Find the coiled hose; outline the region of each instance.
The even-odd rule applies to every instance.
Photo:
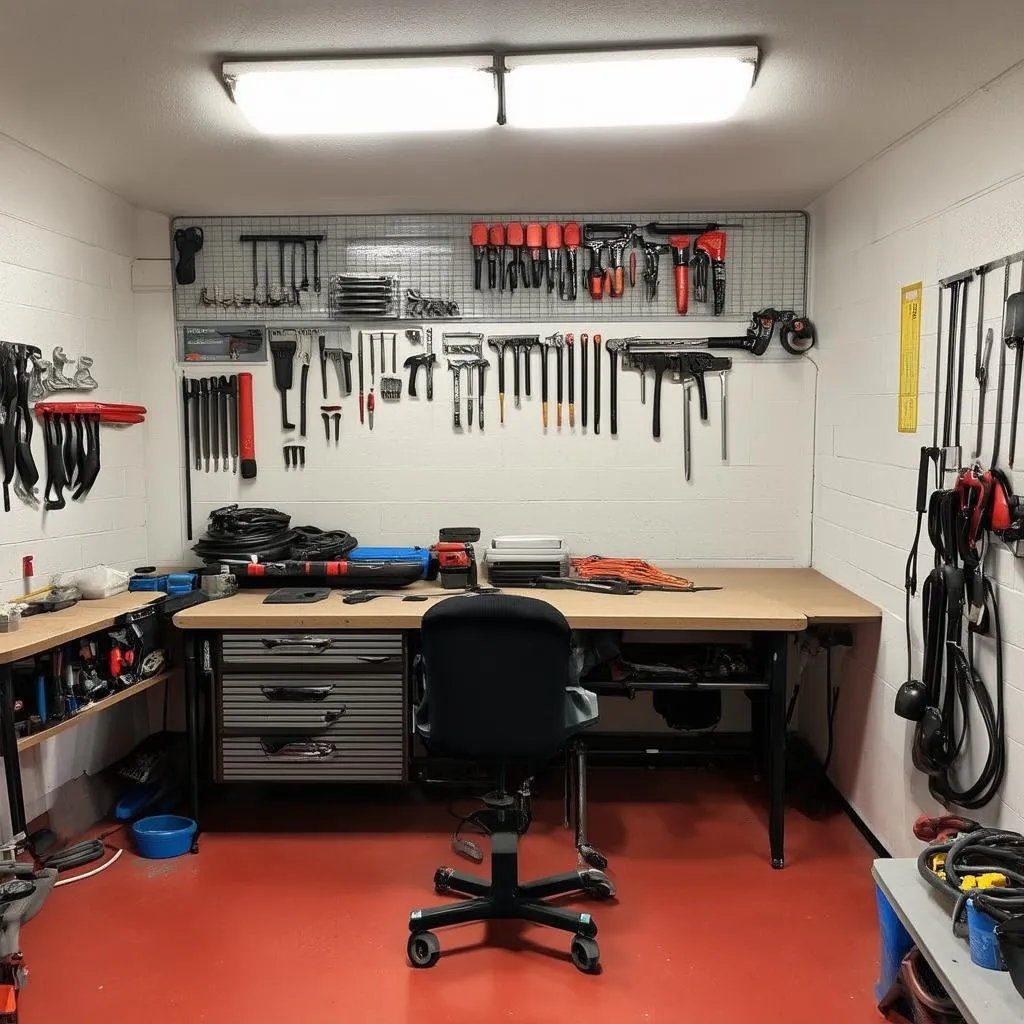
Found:
[[[928,884],[943,895],[955,901],[952,917],[954,933],[962,938],[968,933],[965,918],[967,898],[973,899],[976,907],[1000,922],[1024,914],[1024,837],[1020,833],[992,828],[981,828],[959,835],[953,840],[935,843],[926,847],[917,858],[918,871]],[[965,876],[999,872],[1007,878],[1007,886],[964,890],[960,887]],[[932,868],[933,859],[940,854],[945,854],[942,879]]]
[[[193,550],[207,563],[272,562],[285,560],[304,561],[332,561],[340,559],[357,545],[356,538],[342,530],[324,531],[312,526],[290,528],[290,516],[273,508],[241,508],[236,504],[211,511],[206,534],[193,546]]]

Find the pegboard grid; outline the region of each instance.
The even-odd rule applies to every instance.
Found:
[[[541,289],[488,290],[485,257],[482,292],[473,288],[474,256],[469,237],[472,222],[589,221],[646,223],[656,221],[741,225],[740,230],[727,230],[727,289],[724,313],[715,319],[708,304],[694,302],[692,272],[688,321],[748,320],[752,311],[770,306],[804,312],[806,300],[806,216],[801,212],[726,212],[585,213],[565,212],[524,215],[366,215],[265,217],[177,218],[171,229],[196,225],[204,230],[204,247],[197,257],[197,280],[192,286],[175,285],[175,308],[178,321],[322,322],[330,319],[331,277],[340,273],[398,276],[402,295],[410,287],[431,298],[455,299],[463,320],[476,321],[681,321],[675,311],[671,256],[661,256],[658,297],[651,303],[644,297],[642,252],[637,252],[637,284],[619,299],[591,300],[582,281],[577,301],[564,301],[546,290],[546,277]],[[313,292],[313,246],[306,251],[310,289],[300,293],[300,305],[224,305],[218,300],[253,297],[252,246],[238,240],[242,234],[325,235],[320,250],[321,292]],[[268,273],[272,287],[280,293],[279,246],[261,243],[257,249],[258,296],[263,296]],[[291,262],[285,261],[285,292],[291,292]],[[579,268],[589,267],[589,252],[579,248]],[[199,300],[203,288],[216,304],[205,305]],[[301,254],[296,263],[296,280],[302,276]]]

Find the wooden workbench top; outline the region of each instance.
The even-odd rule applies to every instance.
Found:
[[[110,626],[123,614],[140,609],[163,595],[151,592],[133,592],[96,600],[83,600],[71,608],[56,612],[40,614],[22,619],[18,630],[12,633],[0,633],[0,664],[11,663]]]
[[[880,618],[879,610],[811,569],[674,569],[700,586],[722,586],[723,590],[692,593],[651,592],[630,596],[614,596],[567,591],[508,590],[504,592],[539,598],[558,608],[577,629],[801,631],[809,621],[854,622]],[[437,583],[419,583],[364,604],[344,605],[344,591],[333,592],[325,601],[309,605],[264,605],[267,590],[244,590],[230,598],[205,603],[179,612],[173,620],[178,627],[188,629],[416,629],[425,610],[444,597],[434,597],[422,602],[406,602],[401,599],[418,591],[437,591]]]

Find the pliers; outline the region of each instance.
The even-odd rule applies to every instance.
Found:
[[[301,364],[300,387],[300,436],[306,437],[307,384],[312,350],[312,330],[299,330],[297,334],[298,347],[297,352],[298,358]]]

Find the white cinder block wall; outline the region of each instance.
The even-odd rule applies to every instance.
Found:
[[[93,374],[102,386],[88,397],[97,401],[134,402],[138,399],[134,309],[129,262],[134,246],[134,208],[69,170],[0,135],[0,339],[37,345],[48,359],[57,344],[70,356],[89,354],[95,359]],[[0,515],[0,599],[22,593],[22,555],[34,554],[36,579],[44,583],[53,572],[104,563],[128,569],[146,560],[144,428],[137,426],[122,430],[103,428],[101,444],[102,471],[87,501],[48,514],[26,507],[12,494],[12,512]],[[84,770],[95,770],[134,745],[148,716],[144,701],[132,701],[32,750],[22,757],[27,814],[30,818],[44,811],[51,791]],[[32,445],[40,474],[40,494],[45,482],[45,459],[38,421]]]
[[[917,814],[937,810],[922,776],[913,769],[910,752],[912,727],[893,713],[894,696],[907,674],[904,632],[904,564],[913,533],[919,448],[931,442],[934,361],[938,279],[1024,248],[1024,144],[1019,131],[1024,95],[1024,68],[1018,67],[847,178],[812,206],[812,311],[820,336],[821,387],[818,400],[813,530],[813,566],[884,608],[877,660],[861,651],[846,668],[838,720],[838,742],[832,774],[840,789],[892,853],[909,855],[920,847],[909,831]],[[1007,775],[1000,798],[975,816],[1014,829],[1024,828],[1024,566],[999,551],[989,567],[999,583],[1006,648]],[[925,282],[919,433],[897,434],[900,288],[920,280]],[[977,285],[970,296],[963,438],[968,452],[973,444],[978,402],[973,369]],[[993,379],[997,365],[1002,271],[988,278],[984,316],[998,339],[992,360]],[[913,606],[914,676],[920,676],[921,629],[919,599]],[[987,398],[985,451],[991,453],[994,383]],[[982,641],[981,669],[991,686],[994,681],[989,644]],[[985,755],[982,734],[974,730],[971,772]],[[932,565],[926,535],[922,540],[921,580]],[[801,710],[802,724],[822,720]],[[1024,488],[1024,476],[1017,474],[1016,488]]]

